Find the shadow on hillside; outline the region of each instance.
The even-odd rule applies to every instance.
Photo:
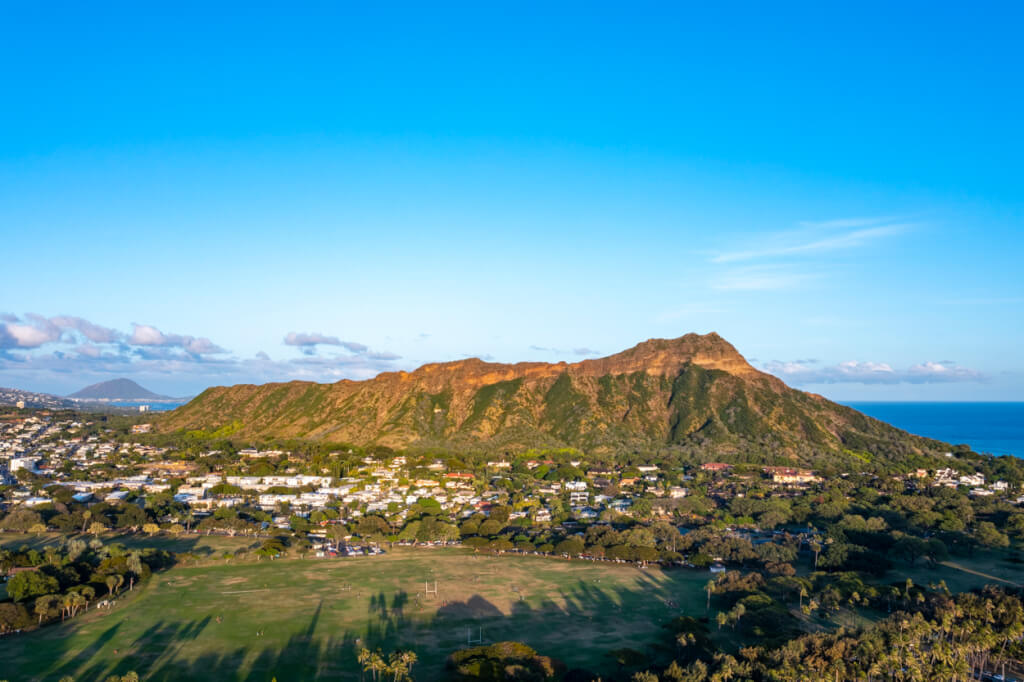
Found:
[[[440,678],[445,656],[483,633],[484,643],[514,638],[532,645],[541,653],[557,657],[566,655],[562,648],[576,647],[577,638],[593,635],[587,646],[596,652],[589,666],[604,673],[604,679],[615,678],[604,652],[620,647],[629,636],[628,620],[637,618],[635,611],[639,607],[654,620],[665,622],[683,613],[663,605],[689,586],[668,572],[659,579],[640,573],[636,587],[600,586],[583,578],[545,597],[514,601],[506,612],[477,593],[463,601],[443,601],[425,604],[403,591],[369,594],[366,625],[359,631],[326,632],[320,621],[322,613],[332,606],[320,599],[303,629],[283,640],[265,636],[258,612],[253,614],[251,634],[232,632],[232,639],[248,643],[191,659],[183,649],[189,642],[213,635],[221,625],[216,603],[210,605],[209,613],[188,621],[157,621],[111,656],[111,647],[122,623],[106,629],[82,651],[66,652],[59,647],[69,639],[54,639],[47,661],[62,661],[67,653],[73,656],[62,664],[52,663],[48,669],[23,671],[28,679],[56,680],[67,674],[75,680],[97,680],[134,670],[145,680],[161,681],[196,680],[275,680],[279,682],[337,679],[357,680],[363,677],[355,657],[361,647],[384,652],[410,648],[421,657],[413,676],[420,681]],[[648,666],[663,658],[664,649],[654,641],[640,645]],[[438,608],[430,617],[419,611]],[[31,647],[31,635],[23,640]]]

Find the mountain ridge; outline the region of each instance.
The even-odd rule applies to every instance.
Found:
[[[298,438],[402,448],[415,447],[498,449],[568,446],[599,453],[639,452],[669,448],[698,451],[707,456],[749,453],[803,462],[823,454],[886,458],[938,454],[943,444],[908,434],[825,398],[788,387],[784,382],[751,366],[730,343],[714,332],[704,335],[690,334],[674,339],[650,339],[616,354],[572,363],[488,363],[476,358],[424,365],[412,371],[387,372],[363,381],[344,380],[331,384],[301,382],[209,388],[187,404],[161,417],[160,431],[203,430],[245,438]]]
[[[475,357],[446,362],[427,363],[410,372],[402,371],[384,372],[371,379],[361,381],[342,379],[337,384],[356,385],[371,381],[412,381],[423,379],[425,384],[433,386],[438,382],[426,378],[456,374],[476,385],[483,385],[521,378],[535,378],[555,376],[563,372],[584,376],[596,376],[644,371],[652,375],[663,373],[666,369],[689,362],[713,369],[724,369],[731,373],[775,379],[751,366],[732,345],[714,331],[706,335],[690,334],[674,339],[649,339],[621,352],[601,358],[587,359],[573,363],[563,361],[555,363],[535,362],[501,363],[488,362]]]

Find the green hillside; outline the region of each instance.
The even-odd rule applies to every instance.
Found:
[[[935,456],[948,448],[944,444],[911,435],[824,398],[787,387],[783,382],[750,366],[729,343],[714,334],[649,341],[610,357],[573,364],[522,363],[508,366],[473,360],[425,366],[411,373],[386,373],[368,381],[319,384],[304,382],[211,388],[186,405],[163,417],[158,427],[165,432],[200,429],[212,432],[230,425],[233,436],[252,439],[299,438],[395,447],[439,447],[455,449],[512,450],[534,447],[573,447],[598,455],[671,449],[694,451],[705,458],[722,457],[756,462],[809,463],[825,457],[840,458],[853,466],[874,461],[909,466],[923,456]]]

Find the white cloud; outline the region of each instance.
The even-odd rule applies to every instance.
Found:
[[[49,319],[52,323],[66,330],[69,329],[77,331],[90,341],[97,343],[113,343],[124,336],[115,330],[97,325],[89,321],[79,317],[71,316],[57,316]]]
[[[98,346],[87,344],[83,344],[78,346],[74,349],[80,356],[92,358],[98,358],[102,356],[102,349]]]
[[[959,366],[949,360],[941,362],[926,362],[912,366],[907,371],[910,376],[927,381],[977,381],[984,378],[980,372]]]
[[[308,346],[314,346],[319,344],[326,345],[342,345],[338,337],[328,336],[318,333],[306,333],[290,332],[285,336],[284,343],[287,345],[303,347]]]
[[[8,322],[0,325],[0,348],[37,348],[46,344],[55,342],[60,338],[61,332],[55,325],[46,325],[35,323],[16,323]]]
[[[314,355],[318,345],[339,346],[355,354],[366,354],[370,352],[369,346],[358,342],[341,340],[337,337],[316,333],[309,333],[289,332],[284,339],[283,344],[298,347],[301,352],[307,355]]]
[[[959,366],[952,362],[925,362],[903,369],[896,369],[890,363],[866,361],[849,361],[827,366],[817,366],[817,362],[806,360],[792,361],[775,361],[764,363],[761,369],[797,385],[846,383],[879,384],[892,384],[909,383],[913,384],[973,381],[982,381],[986,379],[984,373]]]
[[[199,338],[187,335],[164,333],[154,326],[141,324],[133,324],[133,331],[127,340],[128,345],[176,348],[182,349],[186,352],[195,355],[221,354],[228,352],[216,345],[207,338]]]
[[[128,344],[139,345],[145,345],[160,346],[165,345],[165,337],[159,330],[154,327],[147,325],[141,325],[135,324],[131,335],[128,340]]]
[[[317,381],[367,378],[394,367],[399,355],[386,351],[373,351],[364,344],[315,335],[305,335],[304,342],[320,342],[326,338],[350,353],[326,357],[308,357],[277,361],[262,352],[247,360],[234,357],[208,338],[164,332],[150,324],[133,324],[130,334],[104,327],[79,317],[61,316],[50,318],[31,313],[23,316],[4,314],[0,321],[0,385],[16,385],[20,381],[38,385],[41,377],[63,377],[62,382],[67,382],[69,377],[87,382],[120,376],[147,377],[172,377],[175,382],[206,386],[213,382],[224,383],[302,379]]]

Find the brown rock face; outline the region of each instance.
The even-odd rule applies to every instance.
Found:
[[[920,453],[932,448],[931,442],[908,435],[847,408],[790,388],[776,378],[753,368],[732,345],[715,333],[704,335],[690,334],[674,339],[653,339],[611,356],[574,363],[489,363],[476,359],[425,365],[411,372],[389,372],[365,381],[341,381],[331,385],[302,382],[212,388],[160,420],[160,430],[199,429],[248,438],[307,438],[364,445],[421,446],[479,449],[569,446],[600,452],[639,451],[678,447],[727,452],[755,451],[804,458],[815,453],[871,450]]]
[[[713,331],[706,335],[690,334],[674,339],[651,339],[625,351],[602,358],[585,360],[575,363],[533,363],[527,362],[512,364],[490,363],[474,358],[452,362],[427,364],[411,372],[383,373],[367,382],[390,383],[395,380],[410,383],[429,391],[439,391],[452,384],[468,387],[480,387],[518,379],[533,380],[554,377],[567,373],[574,377],[594,377],[641,372],[653,376],[675,376],[686,364],[695,364],[710,369],[717,369],[746,378],[772,378],[752,367],[732,345]],[[350,384],[357,384],[366,382],[342,382]]]
[[[628,374],[640,371],[653,376],[673,376],[678,374],[685,365],[692,364],[709,369],[721,370],[743,378],[771,378],[752,367],[732,344],[713,332],[706,335],[690,334],[674,339],[651,339],[625,351],[603,358],[588,360],[569,366],[571,371],[586,376],[601,376],[609,374]]]

